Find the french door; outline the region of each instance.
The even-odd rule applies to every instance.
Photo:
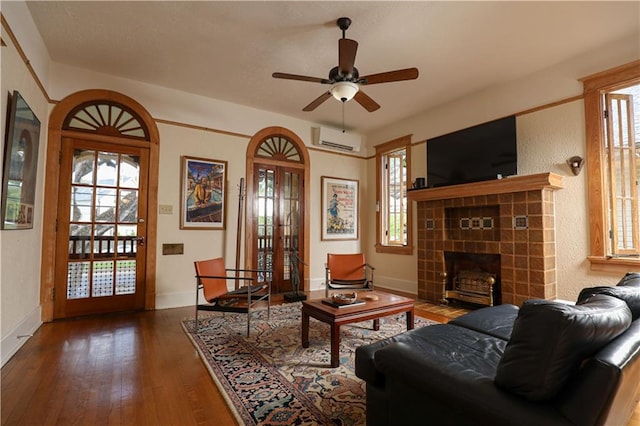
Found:
[[[304,193],[303,189],[304,175],[304,169],[271,165],[257,164],[254,168],[254,180],[253,184],[254,204],[253,227],[256,231],[252,242],[255,255],[254,266],[258,268],[273,268],[272,293],[291,292],[297,285],[302,291],[303,268],[301,263],[303,254],[303,225]]]
[[[63,138],[62,145],[57,221],[54,297],[54,318],[60,318],[101,313],[144,309],[144,300],[146,245],[147,189],[149,158],[148,148],[69,138]]]

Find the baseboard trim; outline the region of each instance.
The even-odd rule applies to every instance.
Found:
[[[388,292],[400,295],[411,298],[416,299],[418,294],[417,289],[417,284],[415,281],[399,280],[393,277],[380,276],[376,275],[375,277],[374,284],[376,288],[387,290]]]
[[[38,329],[42,325],[41,316],[41,307],[38,306],[26,315],[23,319],[14,329],[9,332],[7,336],[3,337],[0,344],[1,358],[1,363],[3,367],[29,339]]]
[[[375,286],[375,289],[380,291],[389,293],[413,299],[417,299],[417,294],[411,293],[405,291],[401,291],[394,289],[382,286]]]
[[[173,292],[171,293],[164,293],[156,295],[156,304],[155,309],[157,310],[181,307],[190,306],[195,306],[195,294],[192,292]]]

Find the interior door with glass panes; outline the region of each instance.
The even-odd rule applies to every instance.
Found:
[[[54,302],[54,318],[143,309],[144,305],[144,293],[146,248],[145,243],[146,236],[148,148],[64,138],[62,144],[61,167],[57,218],[56,271]]]
[[[302,254],[303,228],[302,223],[304,202],[303,197],[303,169],[281,167],[269,165],[255,165],[254,204],[255,212],[253,220],[256,231],[253,243],[256,255],[253,266],[260,268],[273,269],[272,293],[281,293],[294,291],[296,286],[301,286],[302,280]]]

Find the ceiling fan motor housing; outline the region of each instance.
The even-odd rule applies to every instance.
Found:
[[[356,83],[358,83],[359,73],[356,67],[353,67],[353,71],[347,75],[341,75],[339,71],[339,67],[335,67],[330,70],[328,79],[333,83],[337,82],[346,81]]]
[[[350,18],[346,17],[340,17],[342,18],[338,18],[336,22],[338,27],[343,31],[343,37],[345,36],[344,32],[348,29],[352,22]]]

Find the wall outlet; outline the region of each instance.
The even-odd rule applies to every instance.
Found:
[[[160,205],[159,206],[159,214],[166,214],[170,215],[173,214],[173,206],[171,205],[166,205],[162,204]]]

